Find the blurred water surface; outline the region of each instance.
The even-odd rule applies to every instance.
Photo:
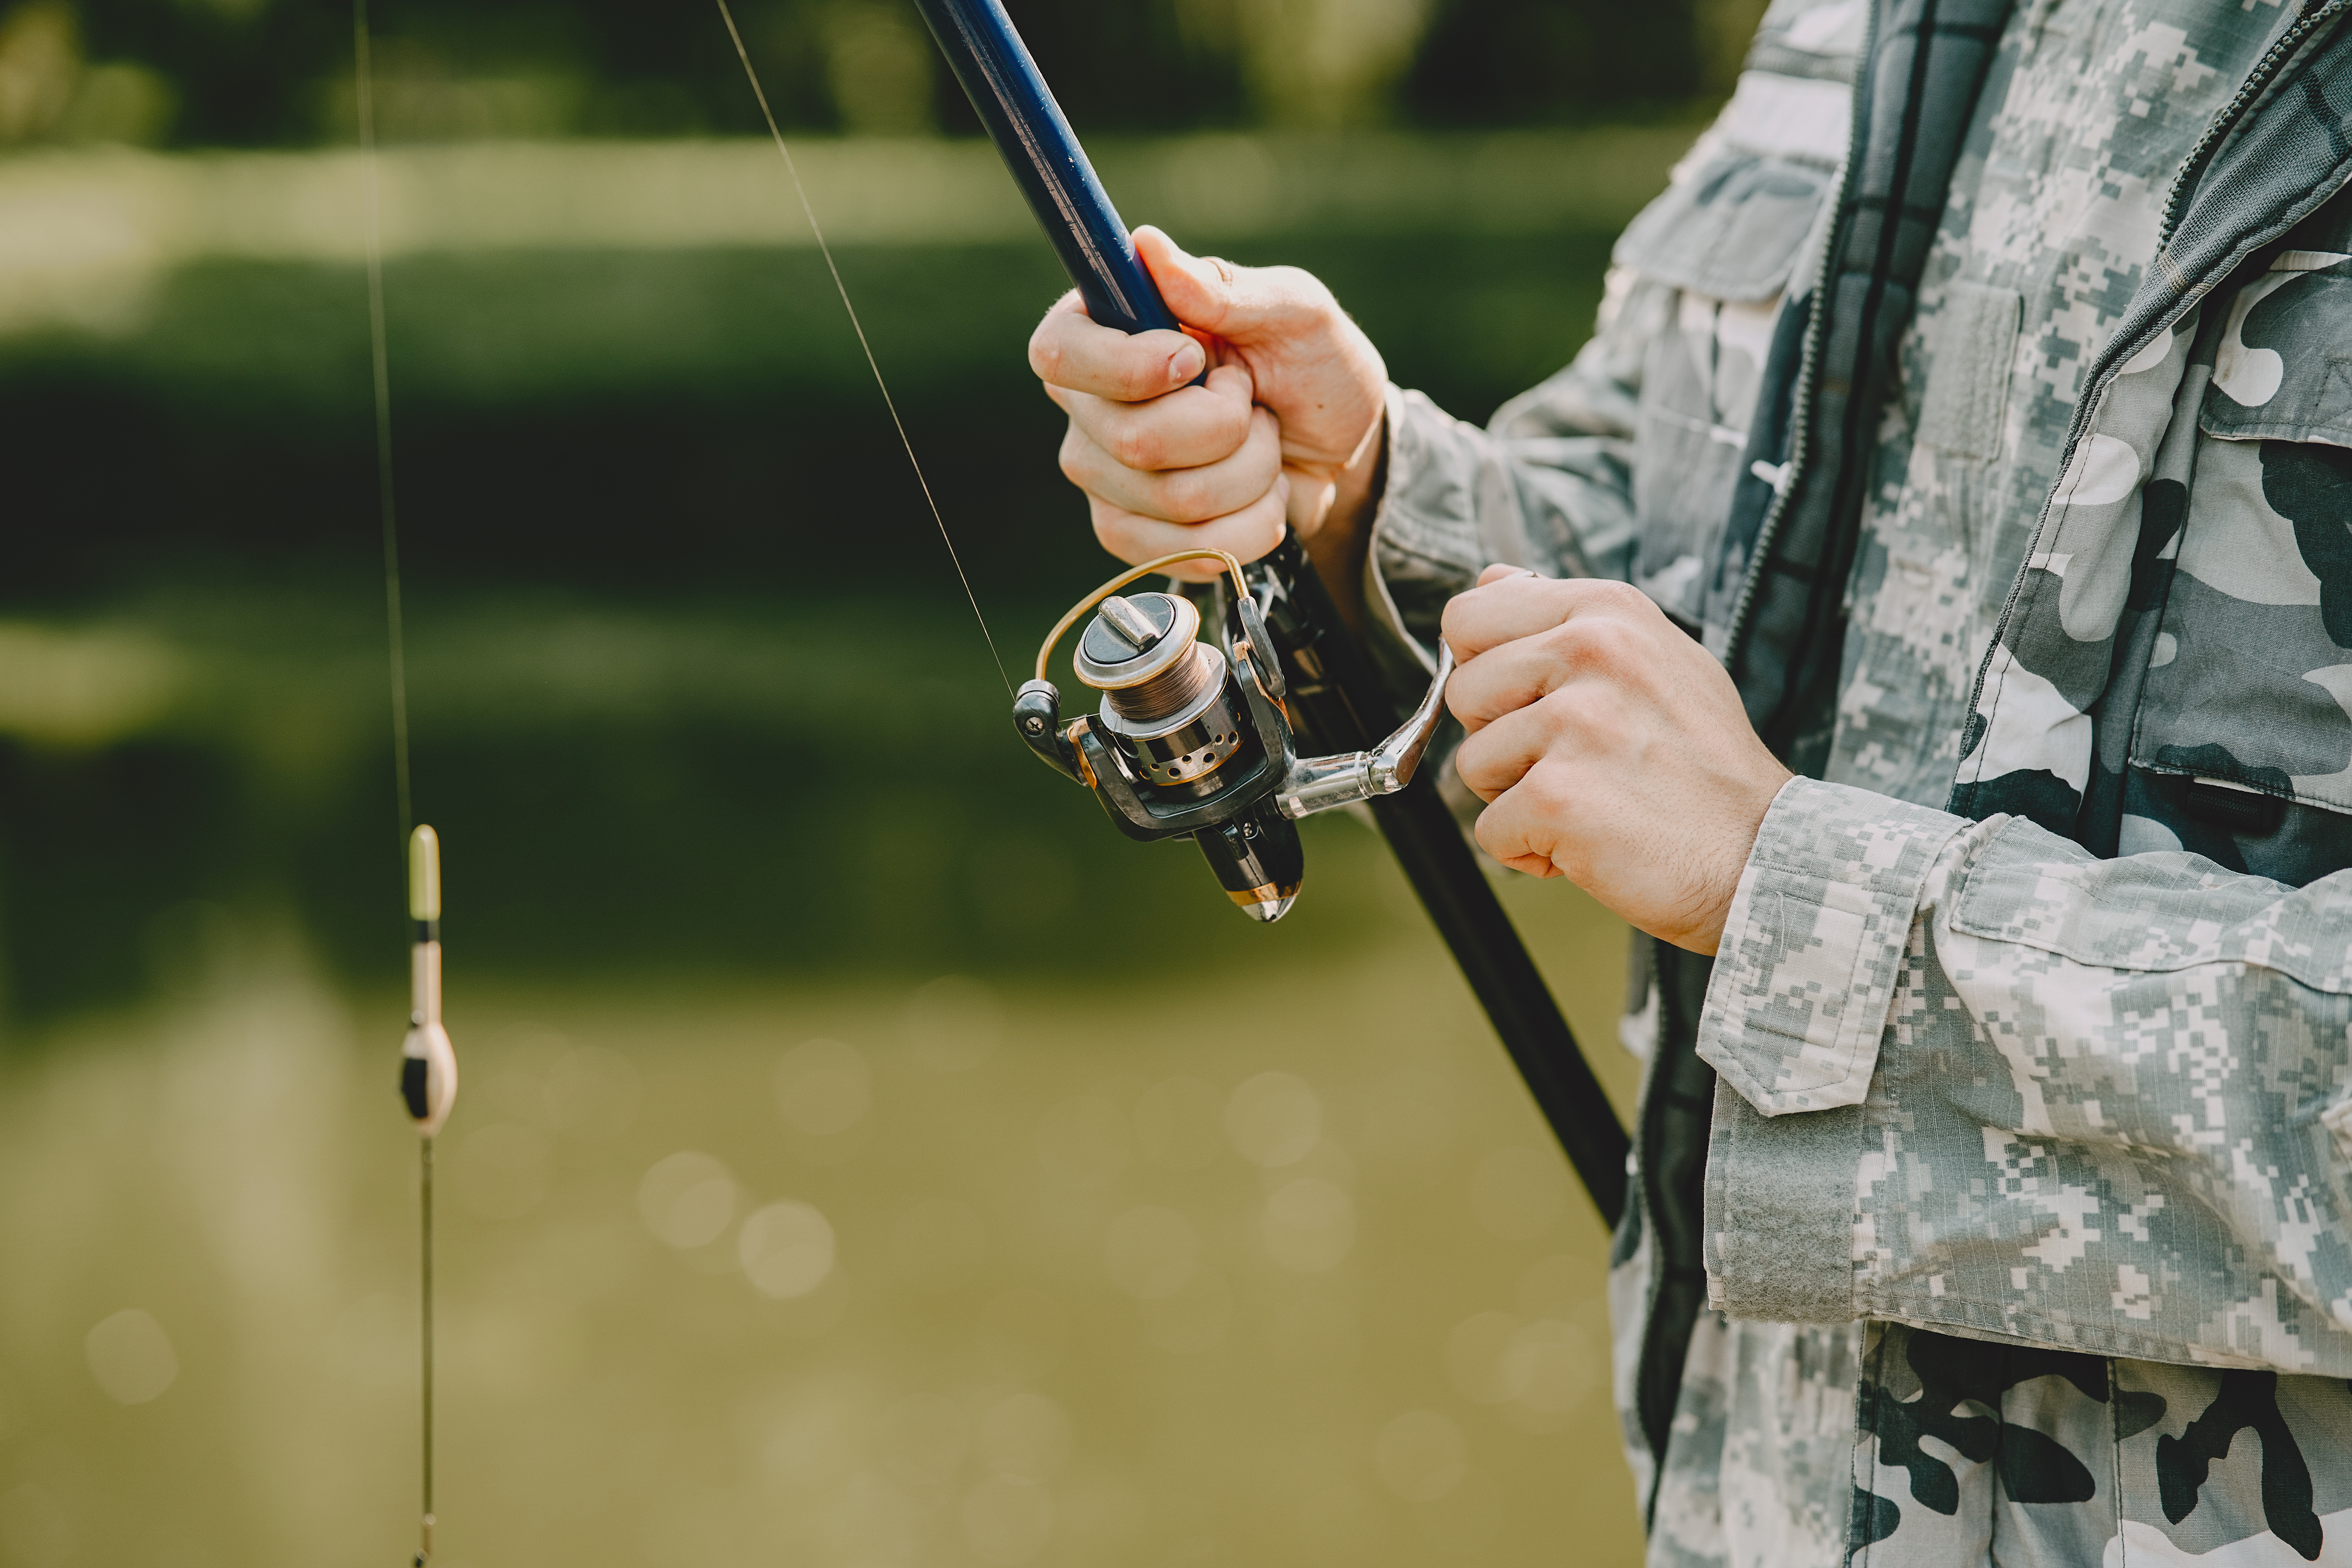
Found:
[[[1012,741],[997,677],[823,274],[751,148],[441,148],[396,162],[395,257],[387,269],[416,806],[446,844],[450,1007],[466,1086],[443,1148],[444,1564],[794,1563],[822,1565],[1633,1561],[1639,1532],[1606,1395],[1601,1229],[1378,840],[1347,816],[1308,824],[1307,894],[1272,931],[1235,917],[1187,846],[1132,846]],[[406,1553],[415,1478],[414,1146],[391,1091],[404,971],[363,303],[341,153],[204,159],[94,153],[0,161],[0,388],[13,568],[0,588],[0,1563],[358,1565]],[[1663,175],[1678,132],[1499,138],[1202,139],[1118,148],[1105,164],[1129,209],[1243,259],[1311,265],[1367,324],[1400,379],[1474,416],[1567,359],[1588,331],[1611,231]],[[1022,364],[1023,340],[1061,282],[973,148],[903,142],[819,151],[815,190],[842,216],[843,262],[1009,668],[1105,566],[1051,460],[1058,418]],[[1612,1043],[1623,931],[1573,889],[1507,879],[1506,892],[1622,1107],[1633,1068]]]
[[[1604,1237],[1478,1016],[1389,868],[1371,859],[1364,890],[1400,916],[1396,931],[1285,971],[1175,963],[1038,983],[943,976],[923,984],[506,986],[471,975],[453,914],[450,1018],[466,1072],[460,1109],[441,1142],[442,1563],[1430,1563],[1632,1562],[1639,1531],[1605,1388]],[[20,1037],[0,1077],[0,1221],[13,1260],[0,1289],[0,1550],[19,1563],[360,1564],[405,1551],[415,1467],[414,1147],[391,1090],[402,999],[331,984],[293,934],[212,911],[164,995]],[[1580,898],[1518,889],[1531,931],[1621,1094],[1630,1075],[1607,1041],[1620,931]]]

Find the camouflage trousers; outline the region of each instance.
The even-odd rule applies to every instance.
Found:
[[[1675,1444],[1663,1478],[1650,1553],[1652,1564],[1736,1568],[1935,1568],[2168,1565],[2203,1568],[2281,1568],[2309,1562],[2352,1563],[2352,1427],[2344,1381],[2258,1370],[2191,1367],[1958,1338],[1891,1323],[1830,1329],[1727,1322],[1710,1315],[1694,1337]]]

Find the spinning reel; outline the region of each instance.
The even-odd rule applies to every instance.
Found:
[[[1281,657],[1266,618],[1281,596],[1281,579],[1268,573],[1262,603],[1235,556],[1213,550],[1193,550],[1161,557],[1124,573],[1088,595],[1060,620],[1039,651],[1035,678],[1022,686],[1013,709],[1022,740],[1050,766],[1093,791],[1119,831],[1140,842],[1191,836],[1233,901],[1255,921],[1270,923],[1289,910],[1304,880],[1304,853],[1294,823],[1301,817],[1398,791],[1411,782],[1438,725],[1454,657],[1441,641],[1440,661],[1429,691],[1401,728],[1372,750],[1320,757],[1299,757]],[[1189,595],[1152,592],[1123,595],[1118,591],[1152,572],[1196,558],[1220,561],[1232,585],[1220,616],[1222,637],[1203,640],[1201,604]],[[1063,723],[1060,693],[1046,673],[1057,643],[1091,611],[1073,659],[1078,679],[1102,695],[1097,714]]]

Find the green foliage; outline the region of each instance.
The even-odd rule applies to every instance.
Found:
[[[1084,131],[1154,132],[1270,124],[1517,124],[1605,118],[1721,89],[1726,37],[1735,51],[1754,16],[1751,0],[1675,0],[1636,7],[1590,0],[1008,0],[1012,11],[1073,120]],[[346,8],[266,0],[23,0],[0,9],[0,144],[88,140],[197,146],[291,146],[349,139],[352,132],[352,30]],[[715,7],[542,0],[381,0],[373,9],[379,123],[387,142],[558,136],[657,136],[752,133],[759,122]],[[737,14],[782,120],[794,130],[858,133],[970,133],[977,129],[908,0],[743,0]]]

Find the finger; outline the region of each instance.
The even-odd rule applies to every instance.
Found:
[[[1487,723],[1463,742],[1456,751],[1455,766],[1462,782],[1483,801],[1492,803],[1520,783],[1529,770],[1547,755],[1554,725],[1538,722],[1523,710],[1507,716],[1503,721]]]
[[[1159,330],[1131,334],[1092,321],[1074,291],[1050,309],[1033,333],[1028,351],[1032,369],[1045,383],[1123,402],[1141,401],[1186,385],[1201,374],[1208,360],[1202,344],[1181,331]]]
[[[1528,568],[1519,567],[1502,563],[1488,564],[1482,572],[1477,581],[1477,585],[1482,586],[1513,576],[1539,577],[1543,574]]]
[[[1474,835],[1482,848],[1506,867],[1540,877],[1557,877],[1568,874],[1555,858],[1560,845],[1557,825],[1572,805],[1556,786],[1555,770],[1547,769],[1531,775],[1488,805],[1474,826]]]
[[[1578,669],[1549,638],[1538,636],[1500,644],[1458,665],[1446,690],[1447,706],[1465,728],[1474,734],[1494,721],[1541,700],[1574,678]]]
[[[1551,579],[1528,574],[1502,576],[1455,596],[1447,605],[1441,622],[1444,635],[1465,663],[1491,647],[1559,626],[1577,615],[1601,613],[1638,614],[1649,602],[1639,591],[1621,583],[1594,579]]]
[[[1290,482],[1289,522],[1302,541],[1316,535],[1329,514],[1337,497],[1338,486],[1336,479],[1325,473],[1312,471],[1295,466],[1286,466],[1284,473]]]
[[[1268,492],[1234,512],[1197,523],[1175,523],[1124,510],[1090,497],[1097,539],[1114,555],[1135,564],[1187,549],[1221,549],[1246,563],[1259,558],[1279,543],[1284,534],[1284,510],[1287,499],[1287,483],[1279,481]],[[1223,570],[1215,561],[1185,563],[1171,569],[1171,574],[1188,581],[1208,581]]]
[[[1073,421],[1111,460],[1132,470],[1151,471],[1198,467],[1229,458],[1243,446],[1252,430],[1252,380],[1247,371],[1238,366],[1222,366],[1211,372],[1205,386],[1186,386],[1142,403],[1123,403],[1048,384],[1047,395],[1069,414]]]
[[[1202,523],[1247,507],[1268,492],[1280,474],[1279,426],[1272,415],[1262,408],[1252,411],[1248,436],[1238,448],[1223,459],[1194,467],[1154,472],[1140,471],[1118,462],[1074,424],[1065,438],[1060,462],[1065,475],[1090,495],[1128,511],[1176,523]]]

